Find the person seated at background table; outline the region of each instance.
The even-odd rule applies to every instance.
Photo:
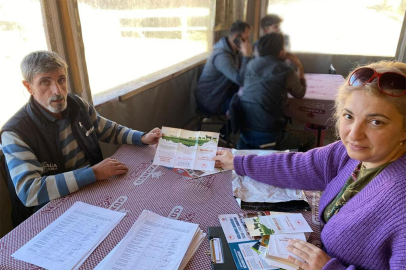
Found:
[[[249,40],[251,27],[248,23],[239,20],[233,23],[229,31],[229,35],[220,39],[214,46],[213,52],[207,60],[201,75],[198,81],[195,91],[195,95],[198,109],[211,114],[225,114],[228,109],[231,98],[243,84],[244,74],[247,63],[249,62],[252,50]],[[220,131],[221,138],[225,140],[225,125]]]
[[[315,135],[310,132],[298,130],[289,130],[285,129],[286,123],[283,113],[288,101],[288,93],[297,98],[303,98],[306,92],[306,82],[304,76],[303,67],[298,57],[286,52],[284,48],[284,39],[282,34],[278,33],[272,33],[262,36],[259,40],[257,48],[259,55],[250,61],[245,72],[244,85],[240,96],[241,108],[239,115],[240,119],[237,120],[241,129],[240,138],[238,145],[238,149],[255,149],[271,147],[273,149],[297,149],[300,151],[306,151],[312,148],[315,142]],[[288,58],[298,67],[298,74],[293,67],[284,61]]]
[[[281,31],[280,25],[282,21],[282,20],[278,15],[274,14],[268,14],[262,18],[260,23],[263,30],[265,34],[276,33],[280,33]]]
[[[264,34],[279,33],[281,33],[281,29],[280,25],[282,21],[282,18],[275,14],[268,14],[262,18],[260,24]],[[288,35],[284,35],[284,41],[285,49],[289,51],[290,46],[289,37]],[[258,46],[258,40],[254,45],[254,52],[257,53],[256,50],[257,44]]]
[[[124,164],[115,159],[103,159],[99,141],[108,143],[141,145],[156,144],[161,136],[160,129],[156,128],[147,134],[142,132],[130,129],[100,116],[92,105],[76,95],[67,93],[67,63],[55,53],[47,51],[37,51],[26,55],[21,64],[23,79],[23,84],[31,95],[29,101],[13,116],[5,123],[0,132],[1,136],[1,142],[7,165],[8,175],[8,184],[12,205],[12,224],[16,226],[49,201],[65,196],[95,181],[126,173],[128,169]]]
[[[324,251],[313,245],[299,240],[290,241],[288,250],[303,259],[305,263],[290,257],[289,260],[304,269],[336,270],[341,269],[405,269],[406,263],[406,198],[405,194],[406,184],[406,63],[383,61],[359,68],[353,71],[339,90],[335,106],[336,127],[341,141],[303,153],[287,153],[264,156],[232,156],[229,152],[220,151],[215,159],[219,166],[229,169],[234,169],[238,175],[246,175],[258,181],[279,187],[323,191],[318,207],[320,220],[324,226],[321,233],[321,239],[324,246]]]

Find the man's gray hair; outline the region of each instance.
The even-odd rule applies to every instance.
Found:
[[[68,67],[67,63],[57,54],[53,52],[47,51],[35,51],[25,56],[20,65],[22,75],[25,81],[32,83],[34,77],[38,74],[45,73],[49,73],[55,70],[63,68],[66,72]]]

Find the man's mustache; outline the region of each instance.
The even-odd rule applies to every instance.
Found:
[[[54,95],[56,96],[52,96],[49,100],[49,102],[56,101],[64,100],[66,98],[62,95]]]

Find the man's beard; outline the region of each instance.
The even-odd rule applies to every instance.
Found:
[[[61,95],[56,95],[51,97],[50,97],[47,104],[48,104],[47,108],[50,112],[55,113],[59,113],[65,110],[67,106],[67,102],[65,96]],[[55,104],[57,105],[52,105],[52,101],[60,101],[58,100],[63,100],[63,102],[59,103]]]

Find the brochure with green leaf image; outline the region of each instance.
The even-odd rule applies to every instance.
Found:
[[[160,139],[154,159],[153,164],[158,165],[175,168],[210,171],[214,171],[214,166],[215,162],[211,160],[216,154],[219,136],[219,133],[203,131],[192,131],[175,128],[166,127],[162,127],[162,132],[163,136]]]

